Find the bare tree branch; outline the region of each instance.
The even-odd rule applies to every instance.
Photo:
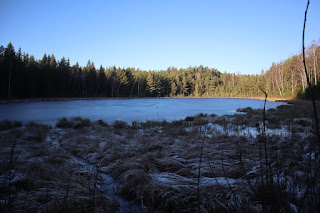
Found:
[[[305,27],[306,23],[307,15],[309,4],[309,0],[308,1],[307,6],[306,8],[304,21],[303,32],[302,44],[303,46],[303,62],[306,76],[307,82],[310,92],[313,106],[315,121],[315,125],[316,129],[315,130],[317,139],[319,143],[319,147],[320,145],[320,135],[319,130],[318,119],[316,105],[314,96],[312,88],[309,77],[307,71],[307,69],[305,59],[305,48],[304,43],[305,31]]]

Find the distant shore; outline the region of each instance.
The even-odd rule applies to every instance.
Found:
[[[190,97],[178,96],[176,97],[161,97],[164,98],[196,98],[194,99],[201,98],[199,99],[204,98],[221,99],[250,99],[265,100],[265,97],[247,97],[209,97],[211,96],[205,97]],[[296,100],[296,98],[292,97],[285,97],[287,98],[281,97],[268,97],[267,100],[270,101],[276,102],[277,101],[283,101],[283,102],[287,101]]]
[[[22,99],[24,98],[20,98],[14,99],[16,98],[8,99],[0,99],[0,104],[13,103],[34,102],[39,102],[56,101],[60,101],[79,100],[98,100],[119,99],[146,99],[165,98],[163,99],[170,98],[176,99],[183,98],[202,98],[223,99],[254,99],[263,100],[266,98],[262,97],[203,97],[183,96],[178,96],[174,97],[80,97],[52,98],[28,98]],[[281,101],[285,102],[286,101],[295,100],[295,98],[291,97],[284,98],[274,97],[268,97],[267,100],[270,101]]]

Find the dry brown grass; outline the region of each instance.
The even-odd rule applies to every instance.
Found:
[[[296,208],[302,211],[312,212],[313,204],[312,196],[318,196],[319,183],[309,184],[313,173],[319,165],[319,159],[315,158],[314,139],[311,133],[311,116],[302,103],[292,105],[266,111],[267,130],[280,127],[285,130],[285,134],[275,132],[262,136],[261,110],[249,110],[244,114],[221,116],[210,116],[203,114],[192,117],[195,121],[155,122],[138,123],[133,127],[123,123],[107,126],[100,122],[90,122],[91,124],[80,129],[68,128],[53,130],[31,125],[26,133],[20,134],[14,155],[18,154],[19,147],[25,143],[23,158],[15,163],[21,174],[28,174],[16,180],[15,187],[24,190],[33,195],[34,200],[49,209],[55,208],[69,210],[77,204],[77,209],[87,210],[92,207],[105,210],[104,204],[108,210],[120,208],[102,195],[98,188],[92,190],[88,185],[99,181],[95,171],[89,171],[74,160],[73,155],[85,160],[97,166],[98,170],[110,173],[119,183],[116,193],[142,203],[151,212],[157,209],[166,212],[191,212],[198,211],[198,206],[204,212],[242,212],[281,211],[292,212]],[[58,141],[62,148],[56,147],[42,139],[40,143],[28,136],[36,135],[37,128],[45,132],[45,136]],[[8,133],[1,152],[9,154],[11,145],[16,137]],[[197,181],[202,141],[203,143],[203,154],[200,172],[200,181],[198,186]],[[266,184],[266,177],[272,175],[274,182]],[[26,193],[22,193],[16,200],[25,201]],[[14,193],[7,186],[5,194]],[[310,187],[310,192],[303,198],[307,188]],[[197,187],[200,192],[200,200],[197,194]],[[23,209],[22,204],[17,204],[18,208]],[[38,208],[33,203],[33,209]]]
[[[2,201],[0,207],[1,211],[23,212],[38,211],[71,211],[75,212],[84,211],[90,211],[94,209],[106,210],[111,208],[111,202],[102,192],[99,188],[89,188],[96,180],[96,175],[93,171],[87,170],[83,170],[82,165],[73,160],[72,156],[63,150],[54,146],[51,142],[43,139],[49,134],[51,128],[40,124],[31,123],[21,130],[18,139],[15,135],[14,131],[9,132],[0,136],[7,143],[1,143],[1,168],[6,168],[1,170],[1,193],[0,198]],[[11,148],[15,143],[15,149]],[[38,137],[39,132],[42,134]]]
[[[20,127],[22,126],[22,122],[16,121],[2,120],[4,121],[0,121],[0,131],[5,130],[11,129],[13,128]]]

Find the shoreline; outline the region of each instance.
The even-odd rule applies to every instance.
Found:
[[[207,99],[205,98],[210,99],[250,99],[261,100],[265,100],[265,97],[214,97],[210,96],[200,97],[190,97],[179,96],[175,97],[160,97],[163,98],[178,98],[176,99],[182,98],[186,98],[202,99],[200,98]],[[298,100],[296,98],[292,97],[282,98],[284,97],[269,97],[268,96],[267,101],[278,102],[285,102],[294,100]]]
[[[30,98],[22,99],[24,98],[12,99],[0,99],[0,104],[16,103],[35,102],[59,101],[63,101],[82,100],[104,100],[129,99],[159,99],[157,98],[164,99],[187,99],[191,98],[196,99],[248,99],[265,100],[265,97],[210,97],[212,96],[204,97],[199,97],[181,96],[178,96],[174,97],[81,97],[61,98]],[[266,101],[278,102],[276,101],[283,102],[294,100],[297,100],[293,97],[283,98],[270,97],[266,99],[268,100]]]

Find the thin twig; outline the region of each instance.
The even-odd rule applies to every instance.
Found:
[[[266,185],[268,185],[269,178],[268,165],[267,144],[266,146],[266,137],[265,133],[266,129],[265,120],[266,120],[265,111],[266,107],[267,93],[258,85],[259,88],[265,95],[264,107],[263,112],[263,125],[262,140],[263,144],[264,142],[265,156],[266,174]],[[262,155],[262,151],[261,140],[259,140],[260,142],[260,165],[261,175],[262,180],[261,182],[263,188],[264,183],[263,172]]]
[[[223,194],[226,194],[224,190],[222,188],[216,177],[214,177],[216,183],[218,187]],[[209,167],[212,174],[214,174],[214,171],[210,162],[211,161],[209,156],[207,153],[208,163]]]
[[[224,160],[223,155],[224,157],[223,153],[224,153],[222,148],[222,154],[221,159],[223,175],[231,192],[233,195],[233,190],[229,182],[227,177],[226,176],[224,165],[224,163],[223,158]]]
[[[241,167],[241,168],[243,175],[243,179],[246,175],[246,169],[244,168],[244,164],[242,160],[242,151],[238,146],[237,144],[237,147],[240,152],[239,155],[239,159]],[[253,187],[249,178],[246,178],[246,180],[250,188],[254,193],[256,196],[258,193],[254,187]]]
[[[201,208],[200,191],[200,186],[201,170],[201,166],[203,154],[204,142],[205,140],[206,126],[203,133],[203,139],[201,145],[200,157],[199,164],[198,177],[197,184],[197,188],[198,204],[198,211],[199,213],[201,212]]]
[[[265,134],[265,122],[266,118],[265,113],[266,105],[266,101],[268,96],[266,92],[259,86],[261,85],[258,85],[259,88],[265,95],[264,107],[263,112],[263,134]]]
[[[314,114],[315,124],[315,131],[316,135],[319,145],[319,151],[320,149],[320,136],[319,129],[317,112],[314,94],[312,89],[314,88],[311,85],[307,71],[307,69],[305,59],[305,48],[304,44],[305,30],[306,21],[307,17],[307,14],[309,6],[309,0],[308,1],[307,6],[305,12],[304,22],[303,31],[302,41],[303,51],[303,61],[306,77],[312,101]],[[309,192],[310,187],[315,184],[312,180],[310,184],[306,184],[308,185],[303,197],[302,203],[303,203],[306,197]],[[318,168],[315,172],[313,177],[311,177],[313,181],[318,179],[319,166]]]
[[[307,71],[307,69],[305,59],[305,48],[304,43],[305,31],[305,27],[306,23],[307,15],[309,4],[309,0],[308,1],[307,6],[306,8],[304,21],[303,32],[302,42],[303,50],[303,60],[304,68],[306,76],[307,82],[309,88],[312,101],[314,114],[315,122],[316,126],[316,130],[315,128],[317,138],[319,145],[319,150],[320,148],[320,137],[318,121],[317,111],[316,106],[314,94],[312,89],[312,85],[311,85]]]

